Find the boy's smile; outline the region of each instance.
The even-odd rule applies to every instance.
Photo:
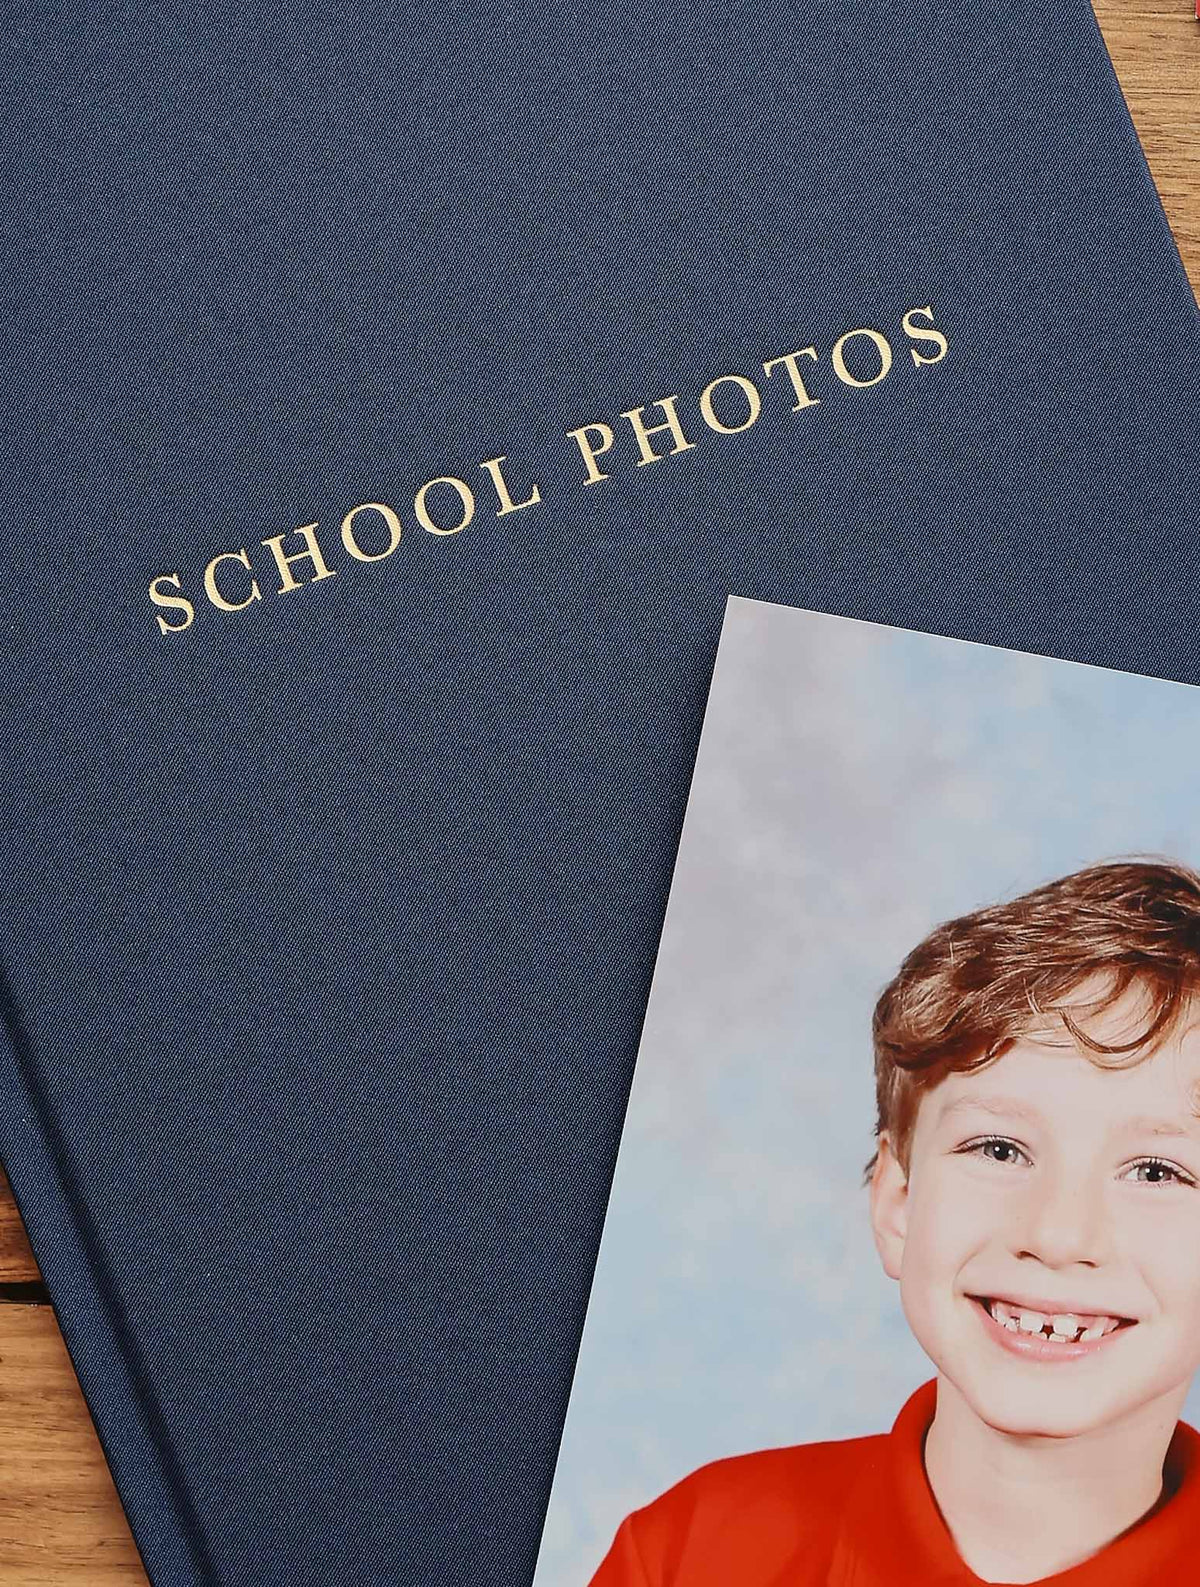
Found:
[[[1133,1319],[1084,1312],[1055,1302],[974,1297],[996,1332],[997,1343],[1019,1356],[1048,1361],[1074,1359],[1096,1350],[1120,1328],[1133,1325]]]
[[[1161,1418],[1174,1423],[1200,1356],[1200,1027],[1186,1019],[1156,1053],[1124,1068],[1103,1067],[1083,1055],[1060,1026],[1021,1037],[998,1059],[975,1073],[951,1073],[921,1098],[913,1131],[907,1179],[885,1141],[873,1188],[873,1219],[884,1267],[900,1281],[902,1302],[911,1327],[949,1390],[983,1423],[1004,1433],[1069,1437]],[[1138,1006],[1130,999],[1084,1027],[1098,1041],[1120,1043]]]

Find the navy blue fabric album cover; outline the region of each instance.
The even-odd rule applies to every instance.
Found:
[[[722,612],[730,592],[1196,682],[1197,310],[1086,0],[848,6],[827,1],[455,6],[26,8],[10,17],[3,116],[10,151],[3,671],[0,1148],[151,1580],[173,1584],[520,1584],[531,1577]]]

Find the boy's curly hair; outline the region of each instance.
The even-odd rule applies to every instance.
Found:
[[[1128,1067],[1148,1056],[1170,1035],[1200,989],[1200,873],[1168,860],[1126,860],[1092,865],[1006,902],[953,919],[937,927],[909,954],[878,1000],[873,1018],[878,1134],[885,1133],[905,1170],[920,1097],[949,1073],[975,1070],[999,1057],[1020,1035],[1058,1021],[1084,1055],[1101,1066]],[[1079,1019],[1105,1013],[1132,988],[1142,995],[1127,1040],[1105,1044],[1088,1035]]]

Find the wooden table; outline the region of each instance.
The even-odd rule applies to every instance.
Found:
[[[0,1587],[133,1587],[146,1579],[6,1182],[0,1177]],[[1095,0],[1097,13],[1194,289],[1200,294],[1200,28],[1189,0]],[[987,27],[986,10],[980,9],[979,27]]]

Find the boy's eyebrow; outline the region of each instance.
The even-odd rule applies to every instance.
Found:
[[[963,1112],[982,1111],[989,1114],[1018,1117],[1031,1122],[1039,1121],[1041,1116],[1037,1109],[1021,1099],[989,1096],[962,1095],[956,1100],[944,1106],[941,1117],[947,1118]]]
[[[1134,1117],[1124,1122],[1125,1126],[1131,1133],[1162,1137],[1194,1138],[1200,1130],[1200,1120],[1193,1115],[1190,1124],[1168,1119],[1147,1117]]]

